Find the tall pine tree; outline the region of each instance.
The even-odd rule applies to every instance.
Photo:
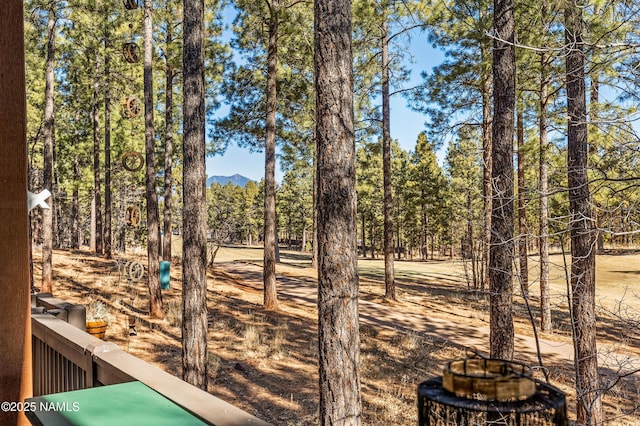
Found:
[[[322,425],[360,425],[362,421],[359,368],[360,361],[359,344],[358,292],[356,228],[355,155],[351,30],[351,2],[347,0],[316,0],[315,5],[315,44],[316,130],[317,146],[319,267],[318,272],[318,322],[319,344],[320,421]]]
[[[207,315],[206,296],[207,292],[206,269],[207,256],[206,237],[206,188],[205,159],[205,115],[204,56],[204,0],[184,0],[183,82],[183,111],[184,120],[183,129],[183,194],[184,199],[183,216],[183,279],[182,364],[184,380],[202,389],[207,390]]]

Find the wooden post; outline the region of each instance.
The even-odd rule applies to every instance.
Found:
[[[0,402],[20,402],[32,394],[30,304],[29,299],[29,262],[27,194],[26,101],[24,59],[23,2],[18,0],[6,0],[0,15],[0,260],[0,367]],[[4,411],[5,405],[0,413],[0,425],[28,424],[27,419],[16,411]]]

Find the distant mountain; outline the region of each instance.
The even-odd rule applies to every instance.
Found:
[[[216,183],[222,185],[226,185],[227,183],[231,183],[237,186],[244,187],[251,179],[238,174],[234,174],[233,176],[212,176],[207,179],[206,185],[208,188],[211,184]]]

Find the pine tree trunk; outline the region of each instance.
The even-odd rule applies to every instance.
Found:
[[[79,216],[80,216],[79,193],[79,188],[81,176],[80,171],[79,154],[75,152],[73,163],[73,186],[71,210],[71,249],[79,249],[82,243],[80,235]]]
[[[54,108],[54,90],[55,54],[56,16],[54,8],[56,4],[52,3],[49,11],[48,24],[48,33],[46,66],[45,87],[44,144],[44,165],[43,188],[53,192],[53,155],[55,139]],[[53,289],[52,274],[53,232],[53,203],[56,202],[53,198],[48,202],[50,209],[42,209],[43,219],[42,274],[42,286],[41,291],[47,293],[51,293]]]
[[[52,244],[53,249],[60,249],[65,238],[66,230],[63,224],[62,202],[56,202],[52,204],[54,213],[52,224],[53,237]],[[58,170],[58,164],[56,144],[54,143],[53,148],[53,160],[52,165],[53,173],[52,190],[51,190],[54,199],[60,196],[60,184]],[[55,142],[55,132],[54,134],[54,140]]]
[[[174,132],[173,123],[173,93],[174,71],[172,66],[167,63],[166,78],[165,107],[165,144],[164,167],[164,217],[162,258],[166,261],[171,261],[172,251],[171,252],[172,238],[172,215],[173,201],[172,197],[173,193],[172,189],[173,181],[172,177],[173,169],[172,163],[173,151],[173,136]],[[170,5],[169,1],[166,5]]]
[[[549,78],[549,59],[547,53],[543,51],[540,55],[540,93],[539,106],[540,110],[539,123],[539,135],[540,139],[539,154],[539,207],[540,227],[539,231],[540,275],[541,328],[542,332],[552,332],[549,278],[549,232],[548,177],[548,132],[547,109],[549,98],[548,92]],[[541,11],[542,20],[540,28],[546,28],[547,20],[547,13],[546,4],[542,2]]]
[[[384,193],[383,198],[384,222],[384,243],[385,287],[385,298],[391,300],[397,300],[394,275],[394,257],[393,234],[393,209],[391,172],[391,147],[390,120],[389,65],[389,47],[388,24],[385,10],[382,25],[382,96],[383,136],[382,140],[383,164],[383,189]]]
[[[96,64],[94,80],[93,105],[92,113],[93,135],[93,157],[94,179],[92,214],[93,215],[92,240],[92,248],[96,254],[101,254],[103,250],[102,232],[103,226],[101,210],[102,210],[101,197],[101,177],[100,154],[99,119],[99,102],[100,84],[99,80],[100,76],[100,59],[98,51],[96,49]]]
[[[122,189],[120,192],[120,206],[119,210],[120,224],[118,232],[118,250],[122,253],[126,253],[126,232],[127,226],[124,219],[125,215],[125,208],[127,196],[126,195],[126,190]]]
[[[513,359],[514,331],[512,311],[513,279],[512,263],[514,256],[513,228],[514,212],[514,180],[513,157],[515,95],[515,61],[513,0],[494,0],[494,31],[502,38],[494,40],[493,60],[494,104],[494,117],[492,125],[492,158],[493,162],[491,179],[493,192],[491,226],[491,238],[489,266],[490,308],[490,354],[492,358]]]
[[[314,155],[313,189],[313,231],[312,258],[312,268],[317,269],[318,267],[318,230],[317,226],[318,222],[317,205],[317,170],[317,159]],[[314,137],[314,143],[315,141],[315,135]]]
[[[207,390],[207,314],[206,295],[207,291],[206,272],[207,257],[206,236],[206,183],[205,160],[204,55],[204,0],[185,0],[183,8],[184,17],[183,96],[184,135],[183,140],[183,192],[184,196],[183,219],[183,287],[182,364],[184,380],[204,390]]]
[[[148,236],[147,240],[149,307],[149,314],[151,318],[164,318],[162,307],[162,297],[159,280],[160,240],[160,232],[158,202],[156,188],[156,170],[153,102],[153,71],[152,67],[153,53],[152,6],[152,0],[144,0],[144,103],[146,166],[146,192],[147,226]]]
[[[462,254],[464,259],[471,259],[472,275],[472,285],[474,290],[478,289],[481,278],[479,275],[479,271],[477,259],[482,255],[477,253],[476,254],[473,232],[473,211],[472,198],[471,194],[467,191],[466,198],[467,223],[463,246]]]
[[[300,251],[302,252],[306,252],[307,236],[307,230],[304,224],[304,220],[306,220],[306,218],[303,218],[303,221],[302,238]]]
[[[274,0],[271,5],[271,14],[268,26],[267,81],[266,137],[265,146],[265,168],[264,227],[265,238],[264,245],[264,263],[263,270],[264,292],[264,308],[270,310],[278,310],[276,283],[276,246],[277,242],[276,227],[275,182],[276,99],[277,65],[278,21],[278,1]]]
[[[525,176],[524,132],[524,110],[522,98],[519,102],[517,114],[517,168],[518,190],[518,235],[519,265],[519,277],[524,295],[528,297],[529,291],[528,260],[528,236],[526,214],[526,199]]]
[[[280,255],[279,242],[279,238],[278,221],[277,214],[275,220],[276,225],[275,242],[275,261],[276,263],[280,263]]]
[[[427,247],[426,249],[427,244],[426,240],[427,238],[427,217],[426,206],[423,202],[421,205],[421,221],[420,240],[420,244],[421,260],[426,261],[427,259]],[[424,199],[424,195],[423,193],[422,199]]]
[[[491,181],[492,171],[492,127],[491,104],[492,76],[489,67],[484,65],[488,60],[490,49],[488,41],[481,42],[481,61],[483,65],[482,74],[482,135],[483,157],[483,227],[482,262],[481,266],[482,272],[480,287],[484,292],[485,287],[489,281],[488,268],[491,234],[492,199],[492,185]]]
[[[370,239],[371,249],[370,257],[371,259],[375,259],[375,218],[372,212],[371,215],[369,226]]]
[[[430,259],[433,260],[434,260],[435,245],[435,237],[433,233],[431,233],[430,238]]]
[[[104,256],[107,260],[112,258],[112,203],[111,180],[111,105],[110,82],[110,70],[109,55],[105,55],[105,84],[106,84],[104,97],[105,137],[104,135],[105,177],[105,209],[103,234],[104,248]],[[105,50],[108,50],[108,33],[105,37]]]
[[[602,426],[602,407],[600,391],[596,342],[595,283],[595,255],[596,233],[591,207],[587,171],[588,140],[586,116],[586,94],[584,64],[584,47],[582,37],[582,13],[581,6],[571,3],[565,7],[565,38],[569,51],[566,57],[566,73],[567,105],[569,118],[567,138],[569,203],[571,246],[571,282],[572,310],[574,325],[574,339],[576,366],[577,425]]]
[[[599,134],[599,85],[598,74],[596,70],[592,69],[590,77],[591,84],[590,86],[589,109],[589,117],[592,125],[591,127],[596,134]],[[600,209],[597,208],[595,213],[597,234],[597,253],[599,254],[604,251],[604,241],[603,234],[600,229],[601,215]],[[597,154],[598,146],[592,141],[589,145],[589,150],[591,154]],[[599,12],[599,8],[597,5],[595,10],[596,16]],[[599,207],[597,203],[596,202],[596,207]]]
[[[95,190],[92,190],[91,193],[90,217],[91,226],[90,227],[90,232],[89,247],[90,251],[95,252],[96,242],[96,223],[95,194]]]
[[[320,425],[361,425],[361,418],[359,332],[356,221],[357,215],[355,186],[356,182],[351,37],[351,4],[349,0],[316,0],[314,9],[315,19],[314,62],[315,66],[318,194],[318,238],[319,242],[318,303],[320,418]]]
[[[361,229],[362,249],[362,256],[366,258],[367,254],[366,241],[366,220],[364,212],[361,215]]]
[[[402,249],[401,228],[402,224],[398,223],[396,227],[396,249],[397,261],[401,260]]]

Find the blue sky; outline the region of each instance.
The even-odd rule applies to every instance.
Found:
[[[229,176],[237,173],[254,180],[259,181],[264,175],[264,153],[250,153],[248,149],[243,149],[231,144],[223,156],[207,157],[207,176],[218,175]],[[404,98],[400,94],[391,98],[391,132],[392,138],[398,140],[401,147],[406,150],[413,150],[418,134],[424,130],[425,117],[409,109]],[[444,54],[440,51],[432,48],[425,34],[416,33],[410,40],[409,49],[415,62],[407,65],[411,70],[411,78],[405,87],[410,87],[421,81],[420,72],[429,71],[444,60]],[[278,163],[276,169],[276,180],[281,182],[283,174]]]

